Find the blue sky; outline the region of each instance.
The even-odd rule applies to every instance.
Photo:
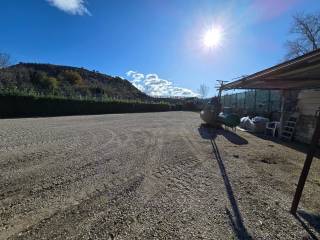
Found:
[[[0,0],[0,26],[1,30],[0,51],[9,53],[16,61],[59,64],[83,67],[116,76],[121,76],[130,80],[138,87],[154,95],[194,95],[202,82],[210,87],[210,95],[215,94],[215,79],[221,79],[230,81],[237,77],[254,72],[281,62],[285,54],[284,44],[287,39],[292,15],[299,11],[311,12],[320,11],[320,0],[127,0]],[[211,49],[204,47],[203,36],[213,26],[220,26],[224,32],[218,47]]]

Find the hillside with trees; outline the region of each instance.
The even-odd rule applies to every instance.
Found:
[[[103,74],[96,71],[91,71],[81,68],[48,64],[19,63],[19,64],[0,69],[0,88],[2,92],[22,92],[28,95],[57,96],[61,96],[69,98],[87,98],[104,99],[108,98],[123,99],[147,100],[151,98],[136,88],[128,81],[119,77],[114,77]]]
[[[196,98],[154,98],[145,94],[132,85],[129,81],[118,77],[114,77],[103,74],[96,71],[90,71],[83,68],[46,64],[22,63],[11,65],[5,58],[1,58],[4,59],[0,68],[0,118],[13,117],[48,116],[95,114],[164,111],[177,110],[194,110],[198,109],[199,104]]]

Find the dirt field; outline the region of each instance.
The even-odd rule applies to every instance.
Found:
[[[288,212],[305,156],[302,152],[289,147],[242,132],[233,133],[220,130],[215,131],[200,127],[200,120],[197,113],[183,112],[131,114],[0,120],[0,239],[217,239],[301,239],[309,233],[315,238],[320,236],[320,160],[315,158],[304,193],[297,219]]]

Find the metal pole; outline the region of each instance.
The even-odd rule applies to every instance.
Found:
[[[256,116],[256,90],[254,90],[254,113]]]
[[[246,113],[246,90],[244,93],[244,110]]]
[[[303,169],[301,173],[297,187],[294,198],[292,203],[291,210],[290,212],[295,215],[297,210],[304,187],[312,162],[314,156],[316,152],[317,147],[320,137],[320,116],[319,111],[317,111],[316,118],[316,125],[315,130],[313,134],[312,139],[304,165]]]
[[[271,90],[268,90],[268,114],[269,114],[271,109],[270,105],[271,101]]]
[[[218,112],[219,112],[223,109],[221,109],[222,105],[220,104],[222,104],[221,100],[223,88],[224,83],[227,83],[227,81],[221,80],[216,80],[216,82],[219,82],[217,83],[221,85],[216,87],[219,89],[218,94],[218,106],[219,104],[218,108]]]
[[[222,93],[222,89],[223,83],[222,81],[221,86],[219,89],[218,98],[218,110],[217,108],[218,112],[219,113],[220,113],[222,109],[221,101]]]
[[[238,111],[238,95],[236,92],[235,97],[235,107]]]
[[[285,94],[284,90],[282,90],[281,95],[281,102],[280,117],[280,122],[279,131],[280,129],[278,137],[281,138],[284,120],[284,115],[285,99]]]

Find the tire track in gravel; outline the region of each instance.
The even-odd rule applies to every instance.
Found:
[[[77,229],[73,233],[67,232],[72,235],[76,232],[81,231],[81,226],[93,225],[95,229],[99,228],[103,225],[105,230],[108,229],[116,224],[116,230],[112,230],[112,227],[109,233],[105,235],[108,232],[104,231],[100,237],[105,236],[115,236],[119,234],[123,234],[123,230],[130,224],[135,223],[134,216],[123,219],[115,219],[110,216],[107,218],[102,218],[100,213],[96,216],[91,216],[92,212],[90,215],[90,220],[88,224],[88,213],[82,209],[80,211],[78,208],[77,212],[79,212],[82,217],[77,216]],[[117,198],[112,198],[108,203],[116,202],[116,206],[122,213],[127,206],[126,201],[129,196],[123,195],[130,193],[130,199],[135,195],[137,195],[136,191],[138,187],[135,188],[129,187],[130,191],[126,187],[122,187],[125,185],[132,182],[133,185],[136,186],[135,180],[136,178],[145,180],[145,176],[144,178],[143,175],[138,175],[124,183],[120,183],[114,187],[114,190],[123,189],[120,194],[122,196]],[[85,202],[85,206],[86,210],[88,208],[92,211],[98,211],[94,209],[96,205],[102,205],[96,203],[96,199],[101,197],[101,195],[107,194],[106,191],[102,191],[101,190],[90,198],[90,203]],[[54,224],[53,222],[57,223],[60,227],[71,222],[70,219],[62,223],[61,215],[59,213],[59,216],[54,214],[53,219],[47,219],[48,221],[46,225],[50,224],[50,225]],[[145,201],[140,200],[135,196],[135,204],[134,205],[135,211],[143,212],[144,205]],[[152,201],[155,195],[159,194],[159,191],[153,194],[147,202]],[[188,181],[190,186],[191,180],[189,176]],[[23,238],[27,238],[27,235],[22,234]],[[142,181],[140,181],[139,185],[142,186]],[[182,190],[181,189],[178,184],[178,190]],[[168,190],[164,188],[162,192]],[[105,220],[108,219],[107,224],[106,224]],[[32,230],[28,230],[27,232],[32,232]],[[59,229],[58,225],[55,229]],[[185,169],[186,172],[189,169]],[[60,218],[58,220],[54,218]],[[121,223],[117,222],[121,220]],[[41,228],[39,225],[37,228]],[[168,184],[167,188],[170,187]],[[172,190],[175,191],[174,187]],[[65,210],[64,214],[67,212]],[[80,205],[84,204],[83,202]],[[184,174],[182,173],[180,176]],[[109,219],[113,219],[112,221]],[[81,208],[81,206],[78,207]],[[84,221],[84,223],[81,222]]]
[[[98,169],[90,169],[91,174],[86,173],[81,175],[76,178],[63,181],[59,181],[53,180],[54,185],[50,185],[46,187],[43,183],[37,184],[41,186],[40,189],[34,188],[30,195],[34,195],[41,194],[41,198],[45,198],[47,192],[53,190],[58,187],[62,188],[66,188],[70,184],[76,184],[76,182],[81,181],[88,177],[99,176],[91,181],[99,182],[100,178]],[[94,159],[96,161],[90,162],[81,168],[75,167],[73,172],[81,172],[87,168],[93,165],[100,166],[106,156],[118,151],[118,148],[112,147],[112,150],[107,152],[108,153],[104,154],[99,151],[110,144],[106,143],[93,151],[89,151],[91,155],[95,155],[95,150],[99,158]],[[127,135],[121,133],[119,138],[115,141],[118,145],[123,144],[122,141],[128,142],[128,137],[122,138]],[[110,182],[111,187],[118,185],[119,181],[118,182],[119,177],[114,177],[114,180],[111,179]],[[147,144],[142,141],[134,141],[130,143],[137,147],[136,145],[137,143],[146,146]],[[150,136],[145,135],[141,135],[137,140],[144,138],[149,140]],[[92,189],[100,191],[101,187],[101,183],[100,186],[96,186]],[[118,154],[117,159],[121,159],[121,150]],[[52,181],[52,177],[48,179]],[[88,156],[84,156],[83,159],[84,159]],[[60,204],[64,204],[59,202],[58,207]],[[88,195],[87,191],[85,195]],[[33,211],[32,214],[36,214]],[[128,155],[127,151],[125,154]],[[103,186],[106,187],[105,183]],[[125,145],[128,147],[128,144]],[[45,195],[42,194],[45,193]],[[50,194],[52,193],[47,193]],[[47,205],[48,205],[46,200]]]
[[[30,190],[28,187],[16,189],[13,193],[18,193],[20,196],[17,202],[8,202],[7,206],[9,205],[11,209],[14,209],[15,207],[19,209],[19,206],[25,206],[25,203],[27,203],[31,200],[33,200],[33,202],[38,202],[34,200],[36,199],[31,199],[34,197],[35,193],[41,193],[40,198],[45,198],[45,197],[42,192],[44,191],[53,190],[55,186],[56,187],[60,187],[62,183],[69,183],[73,182],[73,178],[63,181],[65,182],[57,182],[57,177],[52,178],[52,174],[46,178],[45,179],[40,181],[40,184],[32,185]],[[40,203],[48,205],[48,201],[41,201]],[[79,175],[77,180],[78,180],[85,176],[81,175]],[[46,182],[53,182],[53,184],[50,183],[50,184],[46,186]],[[23,195],[21,195],[21,193],[20,189],[23,189]],[[75,170],[82,170],[77,167],[76,166]],[[89,148],[85,148],[86,151],[90,150]],[[22,210],[26,210],[25,208],[21,207]],[[21,184],[19,181],[16,185]],[[39,179],[35,178],[35,180],[39,181]],[[39,196],[37,198],[36,200],[39,200]],[[71,150],[68,147],[67,150]],[[57,156],[61,158],[61,155]],[[113,149],[116,151],[115,147]],[[12,186],[12,181],[11,183],[11,188]],[[76,153],[76,150],[73,152]],[[91,147],[90,145],[91,149],[94,149]],[[8,194],[6,194],[7,196],[8,198]],[[41,207],[41,205],[37,207]],[[25,217],[28,218],[28,216]],[[63,155],[65,154],[64,152]]]
[[[18,147],[6,152],[6,160],[0,162],[11,177],[0,176],[0,194],[3,193],[0,203],[0,238],[19,239],[131,239],[149,239],[153,238],[164,239],[193,239],[205,236],[222,236],[214,232],[226,226],[223,222],[213,228],[212,224],[218,223],[215,214],[222,214],[220,208],[216,208],[217,200],[216,194],[221,193],[221,186],[212,170],[212,161],[208,161],[207,152],[202,152],[204,145],[194,131],[197,127],[199,117],[192,113],[181,113],[163,113],[108,115],[34,119],[26,120],[24,128],[30,128],[28,136],[35,131],[34,137],[30,137],[31,142],[48,142],[45,144],[36,144],[25,147]],[[15,135],[19,135],[19,127],[24,124],[20,120],[9,124],[14,129]],[[9,143],[6,147],[14,146],[15,138],[11,136]],[[17,137],[17,143],[26,141]],[[49,142],[60,137],[64,140]],[[228,236],[224,230],[224,236]]]
[[[103,193],[109,192],[109,194],[114,191],[118,189],[122,189],[125,185],[132,181],[132,179],[120,178],[122,179],[117,178],[117,181],[111,181],[110,188],[115,190],[107,190],[107,188],[103,189],[99,189],[98,187],[94,193],[90,194],[92,196],[88,197],[88,198],[90,202],[94,201],[94,197],[95,198]],[[136,176],[139,178],[143,177],[142,176],[141,174],[137,174],[132,178],[136,178]],[[67,209],[62,213],[65,214],[65,212],[68,212],[68,209]],[[78,224],[79,224],[79,219],[77,220]],[[48,221],[51,218],[47,218]],[[54,213],[53,218],[55,215]],[[125,191],[127,191],[126,189]]]
[[[72,156],[71,160],[76,160],[80,157],[84,158],[82,153],[79,153],[79,148],[88,152],[92,151],[93,147],[88,145],[86,141],[82,140],[85,143],[81,143],[81,139],[75,144],[63,143],[58,145],[54,145],[56,148],[51,152],[48,150],[42,150],[41,148],[36,152],[41,152],[35,155],[36,159],[31,158],[27,154],[27,156],[22,153],[22,156],[17,159],[22,159],[26,162],[26,158],[31,160],[28,165],[32,165],[30,167],[28,166],[23,169],[23,166],[20,167],[24,170],[23,175],[21,174],[18,175],[19,185],[25,180],[23,176],[31,178],[28,175],[40,172],[44,167],[47,171],[52,168],[56,168],[56,163],[59,161],[63,161],[66,155]],[[20,172],[19,167],[14,166],[14,171],[9,170],[7,173],[5,168],[2,173],[2,177],[5,177],[5,174],[10,175],[14,175],[16,171]],[[72,161],[66,162],[73,167],[76,163]],[[14,179],[10,178],[11,186]],[[39,182],[39,178],[33,177]],[[31,150],[31,156],[33,155]],[[14,157],[16,158],[16,154]]]

